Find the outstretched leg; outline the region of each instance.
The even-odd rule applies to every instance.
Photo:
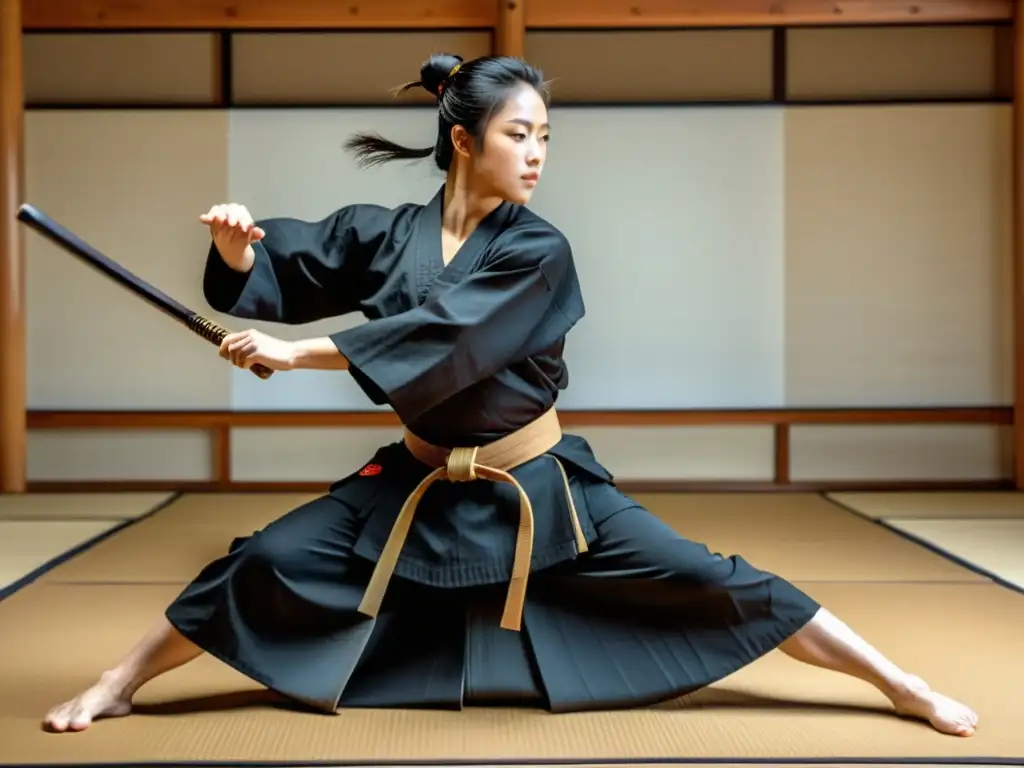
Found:
[[[78,696],[54,708],[46,715],[45,726],[54,731],[82,731],[98,718],[128,715],[136,691],[155,677],[183,665],[208,650],[211,654],[273,690],[306,694],[304,701],[328,699],[351,666],[341,649],[361,592],[362,574],[352,576],[351,546],[358,532],[358,511],[329,496],[324,496],[301,505],[251,536],[234,540],[227,555],[208,564],[178,596],[157,623],[118,665],[102,674],[97,682]]]
[[[76,697],[54,708],[46,715],[44,726],[53,731],[80,731],[89,727],[93,721],[100,718],[125,716],[130,712],[132,697],[142,685],[159,675],[185,664],[200,655],[202,651],[173,628],[166,618],[161,618],[154,628],[138,643],[116,667],[103,673],[95,684]]]
[[[592,705],[594,700],[620,705],[660,700],[665,696],[685,694],[716,683],[777,648],[800,661],[850,675],[873,684],[889,698],[899,715],[925,720],[941,733],[968,736],[974,733],[978,717],[969,708],[929,689],[925,682],[897,667],[803,591],[775,574],[760,570],[738,555],[726,557],[688,539],[613,488],[593,485],[586,489],[589,510],[599,533],[585,556],[532,581],[526,625],[551,706],[563,711]]]
[[[923,680],[903,671],[860,637],[850,628],[823,607],[808,624],[781,645],[779,649],[790,657],[809,664],[859,678],[875,686],[890,700],[899,714],[928,721],[936,730],[950,735],[969,736],[974,734],[978,718],[970,708],[931,690]]]

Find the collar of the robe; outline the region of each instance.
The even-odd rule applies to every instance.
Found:
[[[511,221],[515,208],[513,204],[503,202],[484,218],[463,244],[447,267],[444,263],[441,229],[445,188],[444,184],[422,210],[416,225],[417,278],[419,298],[422,303],[436,282],[455,283],[473,269],[486,249]]]

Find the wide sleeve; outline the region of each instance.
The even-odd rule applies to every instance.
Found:
[[[584,310],[569,244],[559,233],[544,232],[521,234],[485,267],[430,297],[421,305],[397,315],[373,320],[330,337],[349,362],[349,372],[374,403],[391,405],[404,423],[412,423],[422,414],[466,388],[489,377],[504,368],[544,350],[561,339],[583,315]]]
[[[270,218],[255,222],[266,232],[264,238],[253,244],[255,259],[251,269],[244,273],[233,270],[222,259],[215,245],[210,244],[203,281],[204,296],[212,309],[235,317],[294,325],[343,315],[358,309],[366,269],[389,231],[394,212],[384,207],[368,204],[345,206],[319,221],[309,222],[291,218]]]

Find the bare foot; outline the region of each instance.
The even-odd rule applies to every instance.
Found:
[[[910,677],[908,681],[908,691],[893,700],[894,705],[898,714],[928,721],[933,727],[941,733],[966,737],[974,735],[978,720],[977,714],[968,707],[930,689],[924,681],[917,677]]]
[[[75,698],[56,707],[47,714],[43,724],[46,729],[53,732],[82,731],[89,727],[95,719],[127,716],[131,710],[131,697],[124,685],[118,682],[109,673],[102,676],[98,682]]]

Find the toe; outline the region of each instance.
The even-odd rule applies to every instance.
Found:
[[[91,723],[91,718],[88,712],[82,707],[76,707],[68,719],[68,725],[70,729],[78,731],[86,729]]]
[[[55,708],[48,713],[44,721],[45,726],[54,731],[59,732],[66,730],[68,723],[69,706],[66,704]]]

